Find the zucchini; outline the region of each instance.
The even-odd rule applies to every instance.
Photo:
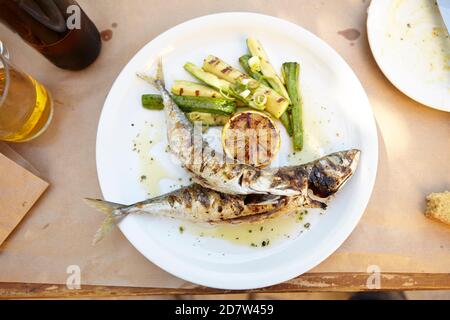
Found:
[[[227,94],[231,93],[230,83],[224,80],[218,78],[216,75],[209,73],[197,66],[189,62],[184,65],[185,70],[187,71],[196,78],[219,91],[219,92]]]
[[[267,86],[270,86],[268,82],[265,80],[263,75],[258,71],[253,71],[250,65],[249,66],[249,61],[252,56],[247,54],[240,57],[239,61],[243,69],[253,78],[263,84]],[[281,115],[280,120],[281,122],[284,126],[289,136],[292,136],[291,120],[290,119],[289,109],[288,109]]]
[[[290,103],[286,98],[282,96],[272,89],[251,78],[247,75],[229,65],[217,57],[210,55],[205,60],[203,66],[204,70],[222,79],[232,82],[234,87],[230,88],[235,91],[234,94],[249,93],[245,91],[248,90],[252,93],[244,97],[241,96],[249,106],[260,110],[265,110],[272,114],[274,117],[279,118],[287,109]],[[260,104],[255,103],[255,97],[263,97],[268,98],[262,108]],[[241,91],[242,86],[248,87],[248,89]],[[243,81],[249,81],[248,85],[243,85]]]
[[[299,81],[300,65],[295,62],[287,62],[282,65],[283,70],[283,74],[287,89],[291,98],[292,104],[292,117],[291,121],[292,125],[293,142],[294,150],[299,151],[303,150],[303,141],[304,137],[303,128],[303,103],[301,95],[299,90]]]
[[[281,123],[283,124],[289,136],[292,136],[291,116],[289,113],[289,110],[285,110],[287,111],[283,113],[280,118]]]
[[[248,48],[252,56],[257,56],[260,60],[260,64],[261,72],[267,80],[270,85],[273,89],[284,97],[289,100],[290,98],[281,78],[277,74],[274,68],[270,63],[268,59],[267,55],[260,42],[253,38],[247,38],[247,44]]]
[[[172,97],[174,101],[179,107],[182,111],[187,112],[201,112],[214,114],[229,115],[233,114],[236,110],[236,106],[235,102],[226,99],[218,98],[201,97],[189,96],[179,96],[173,95]],[[155,94],[146,94],[142,96],[142,104],[144,108],[152,110],[160,110],[164,108],[162,96]]]
[[[163,100],[161,96],[157,94],[145,94],[141,96],[142,105],[143,107],[150,110],[163,110],[164,108]]]
[[[210,87],[197,83],[189,81],[180,80],[176,80],[173,84],[171,91],[173,94],[181,96],[198,96],[216,98],[222,98],[221,94],[216,90]]]
[[[198,121],[202,122],[202,125],[209,126],[222,126],[226,124],[229,120],[230,116],[214,114],[209,113],[197,112],[192,112],[187,114],[188,119],[193,122]]]
[[[247,54],[240,57],[239,60],[240,64],[247,74],[248,74],[253,78],[258,81],[262,84],[266,86],[269,86],[269,83],[265,80],[263,75],[259,72],[253,72],[250,67],[248,61],[251,57],[251,56]]]
[[[251,80],[250,76],[247,75],[238,70],[239,69],[234,68],[223,61],[219,58],[212,55],[209,55],[204,61],[203,70],[214,74],[221,79],[223,79],[233,84],[233,83],[240,82],[245,79]]]

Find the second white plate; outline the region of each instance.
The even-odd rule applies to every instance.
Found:
[[[437,109],[450,112],[450,40],[445,26],[435,1],[427,0],[373,0],[368,11],[367,29],[370,46],[378,65],[388,79],[400,90],[413,99],[427,106]]]

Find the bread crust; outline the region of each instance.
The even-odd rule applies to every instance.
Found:
[[[427,202],[427,208],[425,214],[425,216],[431,219],[450,225],[450,192],[447,191],[442,193],[433,193],[427,196],[426,200]]]

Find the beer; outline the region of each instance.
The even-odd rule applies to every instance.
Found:
[[[95,25],[78,5],[76,1],[70,0],[0,0],[0,21],[16,32],[30,45],[42,54],[55,65],[61,68],[71,70],[78,70],[88,67],[98,56],[101,49],[101,40],[100,35]]]
[[[16,142],[23,142],[35,138],[44,132],[51,120],[53,112],[53,105],[52,100],[46,88],[30,76],[18,70],[14,67],[4,58],[0,55],[0,140]]]

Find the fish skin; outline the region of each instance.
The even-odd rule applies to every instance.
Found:
[[[306,165],[307,169],[305,169],[309,172],[308,187],[315,195],[321,198],[327,198],[335,193],[342,188],[353,175],[357,168],[361,155],[361,151],[354,149],[335,153],[321,158]]]
[[[291,196],[300,195],[305,192],[305,181],[309,179],[311,169],[317,174],[317,168],[326,168],[325,163],[341,166],[343,170],[338,170],[342,175],[345,170],[343,160],[348,159],[347,167],[352,164],[356,167],[359,159],[360,151],[355,149],[345,151],[331,155],[334,159],[342,159],[342,163],[323,160],[323,165],[319,166],[311,164],[308,167],[304,165],[272,169],[261,169],[248,165],[236,162],[225,155],[214,150],[203,138],[200,129],[196,130],[193,125],[172,99],[170,93],[165,89],[161,58],[159,58],[156,78],[140,75],[139,76],[150,83],[159,90],[162,96],[166,114],[168,144],[172,153],[176,155],[185,169],[191,173],[194,181],[204,187],[228,194],[239,194],[243,195],[254,194],[269,194],[285,196]],[[315,180],[316,191],[323,190],[318,187],[329,184],[326,180],[328,176],[321,177],[319,173]],[[332,180],[337,182],[341,176],[337,175]]]
[[[257,174],[250,177],[244,175],[240,184],[249,186],[250,194],[270,194],[288,196],[294,196],[306,193],[309,188],[317,197],[326,198],[338,191],[343,185],[355,172],[359,162],[361,152],[356,149],[351,149],[330,154],[321,158],[305,164],[293,166],[288,166],[276,168],[268,168],[261,170]],[[203,186],[218,191],[223,191],[221,188],[214,185],[209,181],[204,180],[197,177],[193,179]]]
[[[85,199],[86,203],[92,207],[106,214],[106,218],[96,233],[93,242],[95,244],[102,240],[106,234],[110,232],[117,223],[130,214],[149,215],[155,215],[196,222],[201,222],[214,224],[223,223],[237,224],[244,222],[258,222],[297,210],[301,208],[326,208],[326,204],[313,199],[307,195],[298,195],[293,197],[269,195],[233,195],[221,193],[201,186],[196,183],[167,194],[140,202],[129,206],[112,203],[97,199]]]
[[[271,187],[276,187],[285,190],[293,190],[300,191],[304,193],[306,188],[310,190],[317,196],[321,198],[327,198],[338,191],[356,171],[360,158],[361,152],[356,149],[342,151],[333,153],[308,163],[295,166],[288,166],[264,170],[263,174],[270,177],[266,179],[262,176],[255,181],[262,184],[261,189],[267,187],[263,184],[271,181]]]
[[[191,221],[196,222],[219,223],[224,223],[244,222],[247,218],[263,214],[285,213],[293,210],[299,207],[312,208],[325,208],[326,205],[318,201],[312,199],[307,195],[301,195],[293,197],[266,195],[233,195],[221,193],[210,189],[205,188],[197,184],[193,184],[174,191],[167,194],[128,206],[116,208],[114,215],[118,217],[130,214],[150,214]]]

